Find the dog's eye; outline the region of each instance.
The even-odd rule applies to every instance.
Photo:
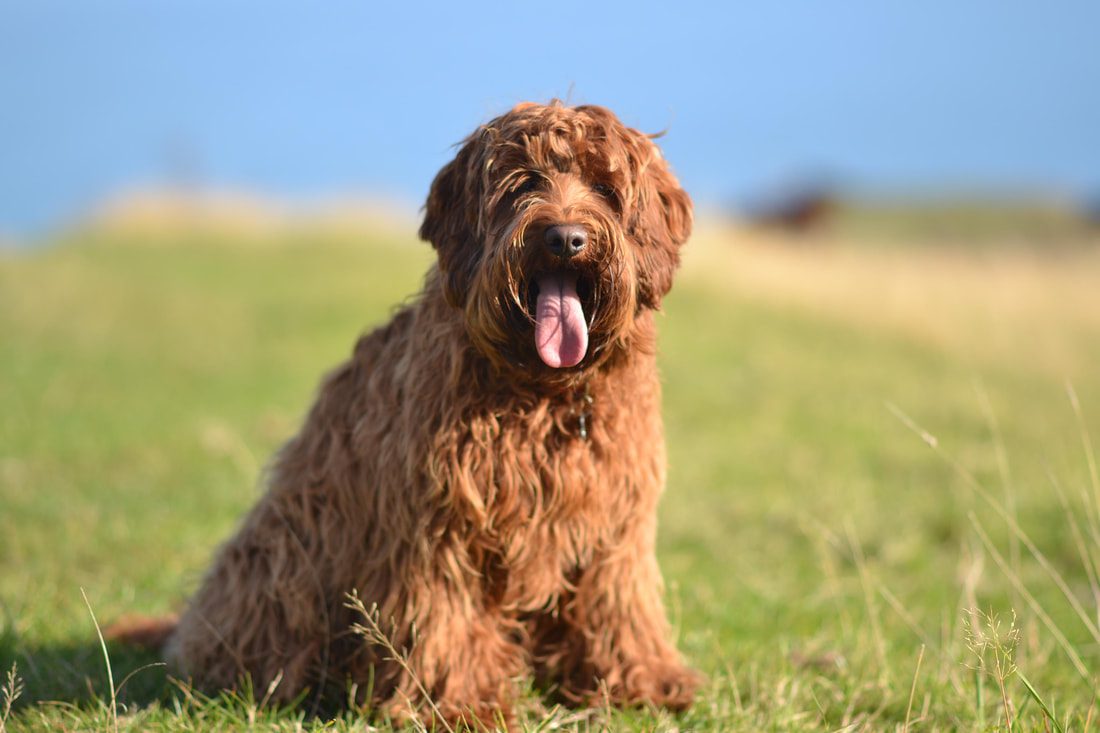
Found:
[[[515,186],[514,191],[518,194],[525,194],[534,191],[538,186],[540,181],[539,176],[532,174],[528,174]]]
[[[592,186],[592,188],[595,192],[606,199],[613,200],[616,195],[615,189],[610,185],[602,183],[597,183]]]

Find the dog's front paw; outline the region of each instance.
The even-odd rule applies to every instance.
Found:
[[[678,662],[665,659],[651,659],[613,667],[583,683],[580,676],[566,680],[559,690],[563,698],[570,704],[585,706],[601,706],[609,703],[620,706],[655,706],[677,711],[685,710],[692,705],[696,691],[704,679],[700,674]]]
[[[477,733],[489,733],[513,730],[517,724],[517,717],[510,705],[490,700],[479,701],[473,704],[463,704],[447,700],[422,703],[419,708],[410,706],[409,701],[395,702],[387,708],[390,721],[398,726],[410,726],[419,730],[446,730]]]
[[[482,701],[472,705],[459,705],[444,701],[437,704],[436,711],[447,729],[457,731],[470,731],[478,733],[488,733],[513,730],[516,725],[516,717],[510,706],[489,701]],[[429,731],[433,728],[428,726]]]
[[[648,704],[677,711],[685,710],[693,703],[696,691],[705,679],[701,674],[677,662],[660,661],[656,660],[650,663],[639,663],[626,670],[622,682],[622,689],[619,691],[621,702],[629,704]]]

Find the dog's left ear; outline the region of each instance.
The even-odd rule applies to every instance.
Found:
[[[465,141],[455,158],[443,167],[432,182],[425,207],[425,216],[419,231],[420,238],[431,243],[437,251],[446,300],[453,306],[462,308],[481,257],[478,230],[480,211],[481,177],[475,168],[478,164],[478,141],[484,132],[480,130]]]
[[[693,208],[691,200],[669,169],[656,145],[647,140],[652,156],[639,174],[637,199],[632,230],[637,246],[635,254],[638,265],[638,289],[639,303],[645,307],[658,308],[664,295],[670,290],[674,274],[680,262],[679,251],[690,235],[693,222]]]

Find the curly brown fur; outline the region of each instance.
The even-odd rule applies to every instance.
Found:
[[[690,705],[697,680],[670,642],[655,553],[656,505],[666,477],[653,313],[669,287],[692,222],[691,204],[649,137],[625,126],[601,106],[567,107],[556,101],[548,105],[522,104],[475,131],[433,181],[420,234],[439,252],[420,296],[385,325],[359,340],[349,361],[328,376],[300,432],[277,454],[267,492],[217,558],[168,643],[181,669],[205,687],[229,687],[248,675],[257,691],[277,680],[276,697],[289,700],[303,691],[358,684],[359,701],[400,714],[432,715],[424,690],[445,718],[490,721],[508,713],[518,679],[532,671],[577,703],[606,697],[619,704]],[[552,368],[534,345],[539,276],[575,277],[590,339],[582,360],[573,367]],[[344,602],[351,590],[372,606],[396,649],[408,649],[408,670],[350,630],[357,620]],[[546,229],[561,222],[584,226],[589,244],[568,262],[547,250]]]

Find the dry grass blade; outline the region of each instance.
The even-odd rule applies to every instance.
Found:
[[[994,612],[985,613],[973,610],[965,626],[966,643],[974,658],[973,670],[979,675],[989,675],[996,683],[1000,694],[1006,730],[1013,731],[1014,719],[1019,720],[1018,712],[1014,716],[1014,709],[1008,693],[1008,680],[1017,670],[1015,659],[1020,639],[1020,631],[1016,624],[1015,612],[1006,627]]]
[[[118,686],[116,692],[120,694],[123,689],[130,679],[139,673],[148,669],[167,666],[166,662],[153,662],[141,666],[128,673],[122,680]]]
[[[930,646],[935,649],[938,645],[928,636],[909,612],[905,608],[901,601],[881,582],[878,582],[878,589],[880,594],[897,614],[905,624],[922,643],[922,654],[924,648]]]
[[[910,729],[912,709],[920,670],[926,647],[922,644],[915,669],[909,697],[906,714],[905,722],[903,730],[907,733]]]
[[[1072,663],[1079,676],[1092,687],[1092,681],[1086,666],[1063,633],[1041,606],[1016,573],[1012,570],[1003,556],[999,553],[975,515],[970,513],[969,518],[986,549],[1017,590],[1054,637]],[[1094,688],[1094,694],[1100,695]]]
[[[911,429],[918,433],[933,449],[939,456],[952,466],[968,487],[973,491],[1006,522],[1014,538],[1023,543],[1029,552],[1055,584],[1063,595],[1096,643],[1100,644],[1100,628],[1089,615],[1060,572],[1056,569],[1009,512],[997,502],[972,474],[956,460],[941,449],[935,437],[922,429],[910,418],[894,405],[888,403],[888,408]],[[1018,574],[1013,570],[1013,575],[1018,579]]]
[[[6,733],[7,729],[7,722],[10,716],[11,711],[15,703],[22,694],[24,687],[22,679],[18,676],[16,664],[13,661],[11,669],[8,672],[4,683],[0,690],[0,698],[2,698],[3,709],[0,712],[0,733]]]
[[[848,543],[858,571],[867,611],[883,681],[889,683],[892,677],[887,654],[885,638],[880,623],[877,605],[874,601],[874,592],[865,557],[850,522],[846,522],[845,527]]]
[[[1012,478],[1007,453],[998,420],[988,393],[982,381],[976,379],[975,388],[991,434],[998,470],[1001,480],[1003,492],[1004,509],[1008,516],[1012,518],[1013,523],[1018,523],[1018,515],[1015,496],[1012,485]],[[1013,568],[1019,572],[1020,566],[1020,540],[1013,534],[1010,538],[1010,558]]]
[[[1087,577],[1097,613],[1096,623],[1100,626],[1100,573],[1098,569],[1097,561],[1087,543],[1083,532],[1059,482],[1048,469],[1047,476],[1055,490],[1062,508],[1065,521],[1070,530],[1070,534]],[[1096,545],[1100,549],[1100,542]]]
[[[1100,470],[1098,470],[1097,463],[1090,436],[1076,391],[1071,383],[1067,381],[1066,386],[1067,393],[1076,418],[1089,471],[1090,478],[1093,489],[1096,508],[1100,508]]]
[[[389,654],[391,660],[397,663],[414,682],[423,698],[431,708],[436,720],[449,733],[454,733],[454,729],[444,717],[424,685],[412,670],[408,660],[408,651],[398,651],[390,638],[382,629],[378,620],[378,608],[374,605],[368,610],[356,592],[347,594],[346,607],[356,611],[362,616],[366,624],[353,624],[352,630],[371,643],[383,647]],[[410,710],[415,714],[415,709],[410,700]]]

